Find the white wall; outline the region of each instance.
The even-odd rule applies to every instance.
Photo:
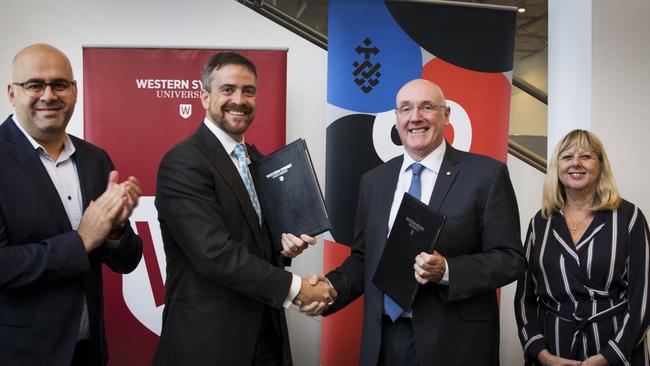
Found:
[[[543,182],[546,175],[508,154],[508,167],[513,185],[515,189],[520,217],[521,232],[522,242],[523,242],[529,222],[533,216],[541,207]],[[518,337],[514,313],[514,298],[516,287],[516,282],[501,289],[500,333],[500,364],[504,366],[519,365],[523,365],[523,351]]]
[[[326,52],[233,0],[190,0],[186,1],[166,0],[116,0],[112,1],[90,0],[85,1],[65,0],[53,1],[33,0],[29,1],[3,1],[0,7],[0,32],[2,39],[0,51],[0,81],[5,85],[9,81],[11,60],[18,51],[29,44],[40,42],[50,43],[61,49],[70,58],[77,81],[83,81],[82,45],[94,45],[231,48],[275,48],[288,49],[287,103],[287,142],[300,137],[306,138],[320,181],[324,183],[325,157],[325,116],[327,56]],[[320,322],[288,310],[295,365],[318,365],[320,353]],[[292,270],[299,274],[309,274],[322,271],[322,242],[315,247],[308,250],[295,261]],[[83,84],[80,91],[75,113],[67,131],[83,138]],[[6,98],[0,98],[0,122],[13,110]]]
[[[511,101],[509,135],[523,135],[546,136],[547,132],[547,106],[530,95],[513,86]],[[525,80],[543,92],[548,93],[547,72],[547,65],[548,51],[545,49],[538,53],[519,59],[516,64],[515,75],[521,79]]]
[[[548,25],[549,29],[548,68],[548,141],[547,156],[551,156],[553,148],[558,141],[569,131],[578,128],[591,130],[592,80],[592,27],[591,18],[592,0],[549,0]]]
[[[628,0],[621,2],[593,0],[593,54],[592,131],[602,139],[610,159],[618,185],[623,197],[635,203],[649,216],[650,212],[650,170],[648,164],[650,153],[650,90],[650,44],[650,26],[646,18],[650,12],[650,2],[646,0]]]

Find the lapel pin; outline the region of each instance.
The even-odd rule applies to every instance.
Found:
[[[447,171],[446,174],[448,176],[452,175],[451,174],[451,171]]]

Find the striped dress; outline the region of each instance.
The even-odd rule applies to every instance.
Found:
[[[528,264],[527,270],[518,282],[515,298],[515,310],[519,336],[524,350],[526,365],[537,365],[536,355],[546,347],[552,354],[571,359],[583,360],[600,352],[613,365],[649,365],[648,356],[644,342],[644,336],[649,324],[650,251],[648,226],[645,217],[637,207],[624,200],[618,210],[597,212],[591,224],[575,247],[572,241],[571,235],[561,212],[557,213],[547,220],[538,212],[530,223],[525,244],[525,252]]]

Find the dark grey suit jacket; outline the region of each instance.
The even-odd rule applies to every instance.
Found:
[[[515,280],[525,267],[525,259],[522,252],[517,204],[506,166],[488,157],[459,151],[448,145],[429,204],[448,218],[435,248],[448,260],[449,285],[428,284],[420,287],[412,309],[417,358],[420,365],[482,365],[499,366],[499,322],[496,289]],[[328,313],[335,312],[364,293],[364,315],[360,364],[376,366],[380,352],[382,319],[383,293],[373,284],[372,280],[388,234],[388,218],[403,156],[399,156],[366,173],[361,180],[352,253],[341,266],[327,275],[340,296]]]
[[[167,261],[166,296],[162,333],[154,361],[155,365],[251,365],[265,306],[275,312],[278,330],[283,338],[284,364],[291,365],[288,335],[282,304],[288,294],[292,278],[291,274],[282,268],[283,261],[278,249],[273,250],[267,227],[258,223],[258,219],[240,175],[220,142],[202,122],[196,132],[169,151],[162,160],[158,174],[156,201]],[[259,157],[258,153],[248,146],[252,159]]]
[[[128,273],[136,267],[142,255],[142,241],[129,227],[118,246],[112,250],[103,245],[88,255],[77,232],[73,231],[60,197],[37,153],[24,135],[9,117],[0,127],[0,365],[69,365],[77,339],[84,292],[86,296],[89,314],[92,365],[104,365],[108,359],[104,331],[102,289],[102,263],[106,263],[115,272]],[[114,167],[106,151],[70,135],[75,147],[74,159],[79,178],[84,208],[105,191],[109,173]]]

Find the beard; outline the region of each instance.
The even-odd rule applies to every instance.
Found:
[[[219,114],[209,113],[209,116],[218,127],[233,137],[238,137],[244,134],[252,122],[255,115],[255,109],[249,104],[229,104],[222,106]],[[244,113],[241,115],[237,115],[231,114],[232,112],[237,113]]]

